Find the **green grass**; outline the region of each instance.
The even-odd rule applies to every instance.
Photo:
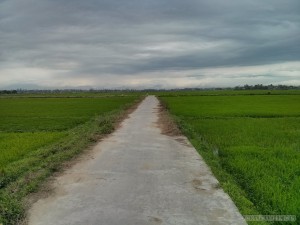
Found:
[[[24,158],[28,153],[46,145],[54,142],[65,136],[65,132],[39,132],[31,133],[25,132],[27,133],[0,133],[0,170],[4,169],[6,165],[14,161]]]
[[[13,131],[17,132],[40,131],[60,131],[75,127],[76,126],[89,120],[91,117],[105,113],[115,109],[122,105],[132,101],[135,97],[134,96],[118,97],[113,96],[108,98],[11,98],[0,98],[0,131]]]
[[[221,183],[223,188],[229,193],[243,214],[282,215],[297,215],[297,222],[274,222],[274,224],[299,224],[300,220],[300,125],[300,95],[267,95],[247,95],[243,96],[203,96],[161,97],[175,118],[180,127],[205,159]],[[249,224],[260,224],[259,222]]]
[[[170,107],[170,112],[176,115],[195,118],[212,117],[272,117],[295,116],[300,116],[300,95],[284,95],[264,96],[256,95],[252,96],[248,95],[245,96],[241,95],[236,96],[191,96],[171,97],[167,98],[169,105],[176,105],[176,107]]]
[[[89,145],[97,140],[104,135],[113,131],[115,123],[124,115],[126,109],[141,98],[137,95],[115,96],[96,98],[67,98],[63,95],[55,98],[40,98],[38,94],[32,98],[25,97],[19,98],[0,98],[0,224],[17,224],[24,216],[25,209],[23,202],[24,198],[31,192],[37,190],[42,181],[60,168],[63,162],[71,158],[82,151]]]

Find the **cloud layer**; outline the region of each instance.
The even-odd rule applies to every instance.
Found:
[[[97,88],[150,88],[231,86],[256,83],[273,84],[279,83],[300,85],[300,2],[296,0],[247,0],[243,1],[237,0],[128,0],[80,0],[0,0],[0,88],[29,86],[51,88],[86,86]]]

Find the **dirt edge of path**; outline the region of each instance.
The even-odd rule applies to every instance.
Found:
[[[159,105],[158,112],[159,118],[157,122],[157,126],[161,129],[161,133],[165,135],[172,136],[178,136],[182,135],[182,133],[178,127],[174,120],[168,111],[168,110],[165,104],[158,98],[159,100]]]

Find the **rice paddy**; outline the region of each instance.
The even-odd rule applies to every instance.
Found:
[[[161,98],[184,132],[205,159],[221,182],[222,186],[232,197],[243,214],[280,215],[297,215],[297,222],[269,222],[273,224],[299,224],[300,220],[300,122],[300,95],[235,95],[229,96],[221,95],[211,96],[192,96],[162,97]]]

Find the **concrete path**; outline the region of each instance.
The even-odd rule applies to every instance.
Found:
[[[173,137],[162,135],[157,123],[159,101],[154,97],[149,95],[140,105],[122,124],[121,128],[100,143],[93,149],[89,158],[78,163],[56,179],[54,183],[55,193],[50,197],[37,201],[29,212],[29,225],[152,225],[198,225],[202,224],[225,225],[242,225],[246,223],[229,197],[219,187],[218,182],[213,176],[204,162],[193,147],[191,147],[185,137]]]

